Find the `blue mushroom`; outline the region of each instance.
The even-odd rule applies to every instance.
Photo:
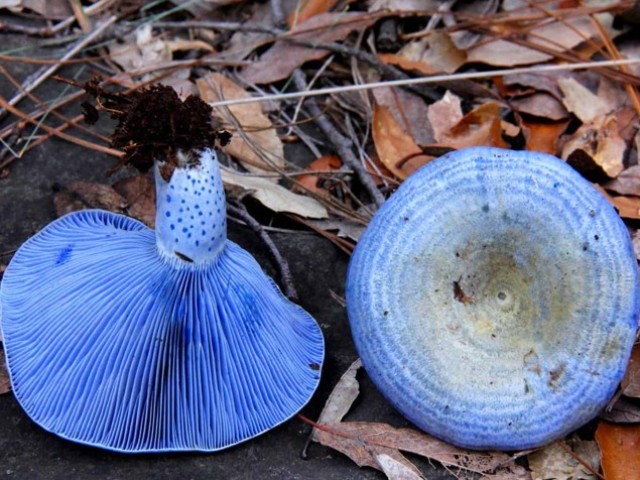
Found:
[[[216,451],[257,436],[290,418],[308,402],[318,385],[324,354],[324,340],[319,326],[309,314],[286,299],[249,253],[227,239],[225,199],[215,152],[204,148],[197,155],[178,152],[173,171],[160,161],[155,164],[157,207],[155,232],[132,218],[97,210],[72,213],[58,219],[33,236],[18,250],[5,272],[0,291],[1,322],[8,368],[15,396],[28,415],[43,428],[72,441],[121,452]]]
[[[626,227],[606,199],[567,164],[547,154],[477,147],[450,153],[430,163],[410,177],[376,214],[355,249],[347,275],[347,307],[354,340],[367,372],[386,398],[409,420],[422,429],[458,446],[474,449],[520,450],[543,445],[567,434],[595,417],[612,397],[625,370],[636,335],[640,310],[637,263]]]

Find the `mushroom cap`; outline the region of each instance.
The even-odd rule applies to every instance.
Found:
[[[323,336],[316,322],[303,309],[288,301],[247,252],[228,240],[217,258],[205,264],[174,263],[159,253],[155,233],[136,220],[102,211],[81,211],[56,220],[26,242],[15,255],[5,273],[0,292],[0,303],[7,364],[15,395],[27,414],[45,429],[70,440],[121,452],[152,452],[190,450],[214,451],[245,441],[289,419],[308,401],[318,385],[324,350]]]
[[[356,247],[349,267],[346,294],[348,312],[354,340],[368,374],[387,399],[412,423],[440,438],[465,448],[515,450],[535,447],[559,438],[593,418],[610,400],[624,372],[635,337],[640,310],[637,265],[628,232],[613,208],[596,189],[565,163],[547,154],[477,147],[446,154],[412,175],[376,214]]]

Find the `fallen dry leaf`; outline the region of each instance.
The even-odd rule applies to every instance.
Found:
[[[70,212],[91,208],[97,208],[116,213],[123,213],[127,205],[127,201],[110,186],[104,184],[92,182],[74,182],[54,194],[54,205],[57,215],[61,216]]]
[[[527,94],[535,91],[548,93],[558,99],[562,98],[562,94],[558,84],[558,80],[566,76],[567,72],[547,72],[543,73],[523,73],[505,76],[501,78],[503,86],[512,90],[511,94],[520,95]],[[524,87],[524,90],[517,90],[516,87]]]
[[[166,42],[166,46],[171,53],[178,51],[203,50],[210,51],[214,51],[214,48],[209,44],[201,40],[172,40]]]
[[[640,196],[640,165],[634,165],[624,170],[614,179],[608,182],[603,185],[606,190],[614,192],[621,195],[625,195]]]
[[[640,343],[635,345],[634,345],[628,366],[624,376],[621,382],[621,389],[623,394],[629,397],[640,398]]]
[[[536,122],[532,120],[522,118],[520,122],[526,142],[526,150],[548,153],[554,155],[558,155],[558,141],[561,135],[566,129],[569,124],[569,120],[558,122]]]
[[[441,4],[441,0],[369,0],[368,3],[370,12],[377,12],[375,11],[385,10],[401,12],[430,11],[436,11]]]
[[[320,443],[335,449],[346,455],[358,465],[381,469],[376,456],[396,451],[403,451],[422,456],[428,459],[437,461],[450,468],[458,468],[464,472],[491,475],[493,479],[504,479],[527,478],[528,474],[523,468],[515,464],[509,455],[499,452],[476,452],[459,449],[422,432],[405,428],[396,428],[384,423],[366,422],[338,422],[323,425],[317,437]]]
[[[430,75],[435,73],[435,71],[422,61],[418,61],[399,56],[400,55],[389,53],[378,53],[378,59],[383,63],[389,65],[394,65],[406,71],[414,71],[422,73],[426,75]]]
[[[632,425],[612,424],[605,422],[601,422],[598,426],[595,434],[595,438],[600,448],[602,456],[602,467],[605,480],[638,480],[640,477],[640,425]]]
[[[609,407],[599,414],[599,418],[612,423],[640,423],[640,402],[631,400],[621,396],[611,407]]]
[[[11,385],[9,375],[6,366],[5,361],[5,357],[2,344],[0,344],[0,395],[7,393],[11,391]]]
[[[45,18],[52,20],[56,20],[64,19],[73,15],[73,12],[70,6],[70,2],[66,0],[23,0],[16,2],[8,2],[8,6],[15,8],[19,7],[30,10],[37,13]]]
[[[296,214],[306,218],[328,218],[328,213],[326,208],[313,198],[293,193],[285,188],[267,179],[249,175],[244,175],[225,168],[220,170],[224,184],[240,187],[247,191],[249,195],[257,200],[265,206],[275,212],[287,212]]]
[[[519,113],[534,116],[553,121],[563,120],[569,117],[569,113],[560,101],[550,94],[543,92],[539,92],[533,94],[511,100],[509,103],[512,108]]]
[[[122,44],[114,43],[109,46],[109,52],[112,60],[122,67],[123,70],[127,72],[133,71],[144,67],[148,67],[170,61],[172,57],[171,52],[167,46],[166,42],[159,38],[153,36],[152,27],[150,23],[140,27],[132,34],[125,37]]]
[[[242,71],[242,76],[247,82],[259,84],[272,83],[287,78],[296,68],[309,61],[322,59],[330,53],[326,50],[296,45],[284,40],[279,40],[256,61],[245,67]],[[374,24],[378,17],[365,12],[337,12],[316,15],[292,28],[287,36],[294,39],[318,42],[333,42],[344,39],[352,31],[365,29]]]
[[[626,142],[619,135],[617,119],[615,115],[611,115],[596,123],[592,122],[581,126],[566,142],[562,150],[561,157],[586,177],[592,180],[597,180],[604,176],[611,178],[617,177],[624,168],[624,157],[627,147]]]
[[[280,168],[284,167],[284,160],[283,145],[271,121],[263,112],[261,102],[228,106],[228,110],[215,109],[213,114],[226,125],[236,121],[241,131],[234,131],[230,141],[222,150],[238,159],[250,172],[256,168],[260,170],[273,170],[273,166]],[[244,89],[226,77],[218,73],[211,73],[195,81],[203,101],[214,102],[223,100],[242,99],[252,97]],[[223,113],[229,111],[230,118]]]
[[[372,123],[372,135],[378,156],[385,167],[399,178],[404,179],[420,167],[430,161],[434,157],[422,154],[422,150],[408,133],[403,130],[388,108],[375,104]]]
[[[252,31],[254,27],[261,27],[265,29],[273,28],[274,24],[273,13],[270,2],[259,3],[257,2],[252,2],[247,7],[252,13],[246,12],[250,16],[243,24],[247,30],[243,29],[236,31],[231,38],[226,49],[216,53],[217,57],[235,61],[239,61],[245,58],[256,49],[266,44],[271,43],[273,36],[266,32]]]
[[[314,16],[324,13],[326,13],[333,9],[338,2],[338,0],[303,0],[298,2],[294,11],[288,16],[286,21],[288,26],[293,27],[298,24],[302,23]]]
[[[349,368],[341,378],[329,397],[313,432],[312,439],[321,444],[332,448],[346,455],[360,467],[367,466],[383,471],[390,480],[414,480],[423,478],[419,470],[400,451],[410,452],[441,463],[448,468],[458,469],[462,472],[484,474],[495,480],[509,480],[530,478],[525,470],[513,462],[513,458],[503,453],[493,452],[473,452],[459,449],[417,430],[396,428],[387,424],[371,422],[341,422],[359,394],[359,385],[355,375],[362,364],[358,359]]]
[[[566,450],[571,448],[564,442],[560,441],[564,446],[564,448],[557,442],[547,446],[528,455],[528,460],[529,468],[531,472],[532,480],[546,480],[550,479],[559,480],[588,480],[597,479],[598,477],[592,473]],[[599,462],[590,466],[597,472],[599,467]],[[590,442],[597,452],[597,447],[594,442]]]
[[[634,197],[619,196],[615,197],[610,197],[610,201],[617,210],[622,218],[632,219],[636,220],[640,219],[640,197]]]
[[[322,231],[336,231],[337,236],[344,238],[349,238],[356,243],[364,232],[365,228],[362,224],[356,223],[345,219],[333,217],[329,217],[328,219],[318,220],[308,220],[306,223]]]
[[[372,93],[377,104],[387,108],[401,128],[412,137],[418,145],[434,144],[435,138],[428,117],[430,107],[426,105],[425,101],[417,95],[410,92],[405,89],[391,88],[373,88]]]
[[[531,28],[531,35],[518,31],[518,25],[506,27],[512,29],[501,32],[508,35],[512,33],[532,43],[556,52],[563,52],[570,49],[599,34],[597,27],[590,16],[585,15],[560,22],[555,21]],[[468,62],[478,62],[496,66],[511,66],[545,62],[552,59],[553,55],[506,40],[486,38],[467,50]],[[613,29],[613,15],[606,13],[600,13],[593,16],[598,19],[609,36],[613,37],[619,32]],[[517,14],[522,14],[518,10]]]
[[[596,95],[612,108],[610,110],[618,110],[624,107],[633,105],[631,99],[627,91],[621,87],[620,83],[612,80],[606,77],[600,77]]]
[[[415,70],[428,75],[436,73],[453,73],[466,62],[466,56],[465,52],[457,47],[447,32],[435,30],[429,36],[409,43],[402,47],[397,54],[380,54],[379,57],[382,62],[396,65],[406,70]]]
[[[362,366],[362,361],[358,357],[350,366],[347,370],[341,377],[330,394],[319,416],[317,423],[322,424],[336,422],[340,422],[352,407],[353,403],[360,393],[359,383],[356,379],[357,372]],[[311,436],[315,439],[319,431],[314,429]]]
[[[616,107],[609,104],[600,97],[594,94],[588,89],[572,77],[558,79],[558,84],[564,96],[563,103],[569,112],[573,113],[584,123],[588,123],[593,122],[611,112]]]
[[[386,475],[389,480],[424,480],[424,478],[416,467],[412,464],[403,456],[401,459],[388,454],[382,453],[376,455],[376,459],[381,469]]]
[[[504,148],[508,146],[502,137],[503,127],[503,122],[500,115],[500,108],[498,104],[494,102],[488,102],[481,105],[467,114],[447,132],[442,136],[441,145],[448,146],[457,149],[472,146],[491,146]]]
[[[0,0],[0,8],[3,8],[14,9],[14,11],[21,11],[22,7],[22,0]]]
[[[435,141],[441,144],[446,139],[449,132],[464,116],[462,111],[461,102],[461,98],[455,94],[447,90],[442,98],[429,106],[427,116],[433,132]]]
[[[391,172],[384,166],[377,155],[371,155],[370,160],[372,162],[366,162],[365,167],[368,172],[377,186],[381,186],[388,182],[393,182],[392,178],[393,176]]]
[[[156,213],[155,202],[155,188],[152,180],[149,175],[139,175],[126,178],[120,180],[113,185],[114,190],[122,196],[126,200],[127,206],[127,214],[132,217],[142,222],[152,229],[155,228],[155,217]]]
[[[318,185],[320,179],[322,174],[310,174],[301,175],[297,180],[297,184],[293,184],[293,189],[303,191],[308,190],[318,194],[327,194],[330,192],[325,188]],[[342,164],[341,159],[334,155],[326,155],[313,160],[306,168],[306,170],[313,171],[338,171]],[[305,188],[301,189],[300,190],[299,185]]]

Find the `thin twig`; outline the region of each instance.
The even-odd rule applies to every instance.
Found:
[[[85,92],[82,91],[76,92],[61,98],[51,104],[40,107],[25,115],[32,119],[37,120],[48,112],[48,111],[57,109],[70,103],[85,95]],[[12,133],[21,121],[16,121],[0,130],[0,138],[4,139],[12,134]]]
[[[457,74],[446,74],[400,80],[383,81],[318,89],[314,90],[276,94],[260,97],[243,98],[209,103],[213,107],[229,106],[247,103],[276,101],[343,93],[381,88],[396,87],[432,83],[454,82],[461,80],[480,79],[529,73],[541,74],[550,72],[567,71],[582,69],[593,69],[626,65],[640,64],[640,58],[630,58],[630,59],[572,63],[503,69],[479,72],[469,72]]]
[[[605,477],[595,470],[589,463],[584,460],[577,454],[567,445],[566,445],[561,441],[557,441],[556,444],[562,448],[562,449],[576,460],[592,474],[596,476],[601,480],[605,480]]]
[[[59,112],[51,105],[47,105],[39,98],[30,92],[24,91],[25,95],[35,103],[35,104],[44,109],[44,115],[51,113],[64,122],[69,123],[71,120]],[[22,90],[23,87],[17,81],[1,64],[0,66],[0,73],[4,75],[18,90]],[[76,125],[79,129],[108,143],[108,138],[89,128],[80,125]],[[62,94],[52,103],[55,105],[57,101],[64,97],[65,92],[63,90]]]
[[[286,17],[283,6],[281,0],[271,0],[270,3],[272,16],[274,25],[281,27],[286,25]]]
[[[97,27],[94,31],[87,35],[78,42],[54,65],[48,68],[39,75],[34,80],[23,86],[23,89],[7,102],[9,106],[14,106],[24,98],[27,94],[31,92],[40,85],[51,75],[67,60],[74,56],[99,37],[108,28],[117,20],[117,16],[111,16]],[[4,108],[0,112],[0,117],[5,113]]]
[[[351,58],[355,58],[376,68],[384,75],[394,80],[405,80],[410,78],[406,73],[392,65],[382,63],[377,56],[357,48],[346,45],[340,43],[301,39],[298,35],[310,33],[310,30],[287,31],[276,28],[252,25],[234,22],[215,22],[194,21],[190,22],[157,22],[153,24],[158,27],[185,28],[189,26],[201,28],[207,28],[238,31],[252,31],[267,34],[273,36],[273,41],[284,41],[292,44],[309,48],[324,50]],[[435,90],[425,88],[420,84],[410,85],[415,93],[434,101],[441,97]]]
[[[40,124],[40,128],[49,133],[51,133],[57,137],[70,142],[93,150],[120,158],[124,155],[124,152],[114,149],[102,146],[64,133],[55,128],[49,126],[45,124]],[[0,96],[0,108],[5,109],[14,115],[31,124],[37,125],[40,123],[33,119],[18,109],[8,104],[6,100]]]
[[[278,269],[281,282],[286,297],[295,302],[298,302],[299,298],[296,290],[288,263],[280,253],[277,247],[273,241],[260,223],[250,214],[241,200],[229,199],[227,207],[230,212],[244,220],[251,229],[257,234],[260,239],[269,250]]]
[[[32,27],[16,24],[13,22],[0,22],[0,32],[15,33],[20,33],[32,36],[48,38],[53,36],[57,33],[73,24],[76,20],[76,16],[70,16],[55,25],[43,27]],[[99,0],[98,2],[83,8],[85,15],[92,16],[97,14],[104,10],[117,1],[118,0]]]
[[[343,161],[346,165],[355,171],[359,179],[369,194],[371,198],[378,207],[384,203],[385,199],[364,166],[358,160],[355,156],[352,150],[352,142],[338,131],[332,124],[316,103],[314,99],[308,99],[307,106],[319,127],[322,129],[326,137],[332,142]],[[307,90],[307,84],[304,74],[297,68],[293,74],[294,81],[298,89],[303,92]]]

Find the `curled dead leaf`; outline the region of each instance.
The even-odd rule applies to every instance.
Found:
[[[362,366],[362,362],[358,357],[350,366],[347,370],[341,377],[332,391],[329,396],[318,419],[319,424],[336,422],[340,422],[352,407],[353,403],[360,393],[359,383],[356,379],[357,372]],[[319,430],[314,429],[312,432],[312,440],[317,437]]]
[[[222,149],[227,153],[237,158],[248,170],[253,171],[273,170],[274,166],[280,168],[284,167],[284,158],[283,145],[270,119],[262,112],[262,103],[249,103],[230,106],[226,109],[214,110],[214,116],[234,132],[231,141]],[[250,94],[241,87],[220,73],[211,73],[195,81],[201,97],[205,102],[251,98]]]
[[[472,473],[486,475],[495,480],[513,480],[530,478],[525,469],[515,464],[513,458],[506,454],[497,452],[472,452],[457,448],[419,431],[405,428],[396,428],[384,423],[368,422],[341,422],[360,392],[356,374],[362,363],[358,360],[352,364],[339,381],[327,401],[312,435],[313,440],[338,451],[347,456],[360,467],[366,466],[381,470],[392,480],[413,480],[423,478],[418,468],[400,452],[410,452],[441,463],[446,467],[456,469],[465,474]]]
[[[472,146],[477,146],[482,145],[506,148],[508,144],[502,139],[503,127],[503,121],[500,115],[500,106],[494,102],[487,102],[476,108],[467,114],[441,136],[441,144],[457,149]]]
[[[592,180],[598,180],[604,178],[616,178],[624,168],[624,158],[627,147],[626,142],[620,136],[618,129],[618,121],[614,114],[599,121],[582,125],[566,142],[562,150],[561,157],[586,177]]]
[[[557,122],[535,122],[537,121],[521,118],[520,123],[526,142],[526,149],[530,151],[537,151],[557,155],[558,151],[558,142],[561,135],[566,129],[569,124],[569,120]]]
[[[550,21],[545,16],[540,25],[530,27],[529,33],[521,31],[521,25],[517,22],[506,24],[494,38],[485,37],[475,45],[467,50],[468,62],[478,62],[496,66],[509,66],[522,65],[545,62],[553,58],[552,52],[563,52],[573,48],[589,39],[593,38],[600,33],[591,15],[584,15],[573,18]],[[609,13],[600,13],[594,15],[611,38],[620,32],[613,29],[613,15]],[[541,46],[539,50],[501,38],[511,36]],[[514,15],[523,15],[520,6]],[[519,5],[517,1],[512,4]]]
[[[286,22],[289,27],[293,27],[298,24],[304,22],[312,17],[320,14],[329,12],[338,2],[338,0],[306,0],[301,2],[297,2],[294,11],[287,17]]]
[[[167,47],[171,53],[178,51],[201,50],[210,51],[214,51],[214,48],[210,44],[205,42],[201,40],[173,40],[165,42]]]
[[[377,153],[384,166],[391,172],[399,178],[404,179],[420,167],[430,161],[433,157],[422,154],[422,150],[413,139],[398,123],[388,108],[376,104],[374,106],[372,125],[372,134]]]
[[[573,480],[578,479],[590,480],[599,478],[591,472],[572,455],[569,452],[572,448],[563,441],[559,441],[547,446],[528,455],[528,462],[531,473],[532,480],[545,480],[549,479],[562,480]],[[597,445],[593,442],[580,442],[590,446],[582,448],[584,449],[588,448],[597,454]],[[599,459],[595,454],[595,465],[588,462],[593,470],[598,471],[599,467]]]
[[[640,402],[632,400],[622,396],[616,400],[614,404],[608,407],[602,412],[600,413],[599,418],[608,422],[615,423],[640,423]]]
[[[640,197],[620,196],[610,197],[610,201],[613,205],[618,211],[620,216],[623,218],[636,220],[640,219]]]
[[[330,53],[320,48],[312,48],[293,44],[285,40],[279,40],[256,61],[245,67],[242,71],[243,78],[248,82],[259,84],[271,83],[285,79],[298,67],[309,61],[322,59]],[[318,42],[333,42],[345,39],[351,32],[367,28],[375,23],[377,17],[366,12],[330,12],[312,16],[308,20],[299,23],[289,31],[288,38]]]
[[[528,474],[525,469],[515,464],[511,456],[498,452],[479,452],[468,451],[457,448],[419,431],[403,428],[396,428],[384,423],[366,422],[336,422],[323,425],[317,437],[320,443],[335,449],[346,455],[359,466],[367,466],[382,470],[377,457],[390,451],[402,451],[412,453],[439,462],[448,468],[457,468],[464,472],[488,475],[495,479],[518,478],[526,479]]]
[[[640,196],[640,165],[634,165],[624,170],[614,179],[608,182],[603,185],[606,190],[622,195]]]
[[[387,108],[401,128],[412,137],[416,144],[423,145],[434,143],[434,135],[428,117],[429,113],[429,109],[424,100],[417,95],[404,89],[385,87],[387,88],[377,88],[372,91],[376,104]]]
[[[140,27],[132,34],[126,37],[124,43],[120,44],[113,44],[108,47],[111,59],[119,65],[124,71],[129,72],[145,67],[149,67],[167,62],[172,58],[170,50],[164,40],[153,36],[151,24],[147,24]]]
[[[462,111],[461,102],[461,98],[455,94],[447,90],[442,98],[429,106],[427,116],[434,133],[435,142],[441,143],[445,141],[449,132],[464,116]]]
[[[572,77],[558,79],[558,84],[564,96],[563,103],[569,112],[573,113],[584,123],[593,122],[603,117],[614,109],[614,106],[610,105],[602,98],[594,94],[588,89]]]
[[[386,63],[396,65],[406,70],[414,70],[428,75],[436,73],[453,73],[466,62],[466,53],[457,47],[447,32],[438,30],[435,30],[427,37],[411,42],[406,45],[396,54],[383,54],[379,55],[380,60]]]
[[[522,114],[526,114],[539,117],[547,120],[556,121],[565,119],[570,116],[566,109],[560,101],[550,94],[542,92],[538,92],[531,95],[511,100],[510,104],[513,109]]]
[[[600,448],[602,459],[602,469],[606,480],[634,480],[639,478],[640,468],[640,424],[632,425],[612,424],[605,422],[601,422],[598,426],[595,434],[595,438]]]
[[[326,208],[313,198],[293,193],[285,188],[267,179],[249,175],[244,175],[226,168],[222,168],[221,174],[224,184],[239,187],[247,191],[249,195],[257,200],[265,206],[275,212],[284,212],[293,213],[306,218],[328,218],[328,213]]]
[[[625,374],[621,382],[621,389],[623,394],[629,397],[640,398],[640,344],[636,344],[633,349]]]
[[[293,184],[293,189],[304,191],[308,190],[318,194],[329,194],[328,190],[319,184],[322,174],[309,173],[298,177],[298,185]],[[313,161],[307,166],[307,170],[312,171],[336,171],[340,169],[342,162],[340,158],[334,155],[326,155],[318,158]],[[304,187],[300,189],[297,185]]]

